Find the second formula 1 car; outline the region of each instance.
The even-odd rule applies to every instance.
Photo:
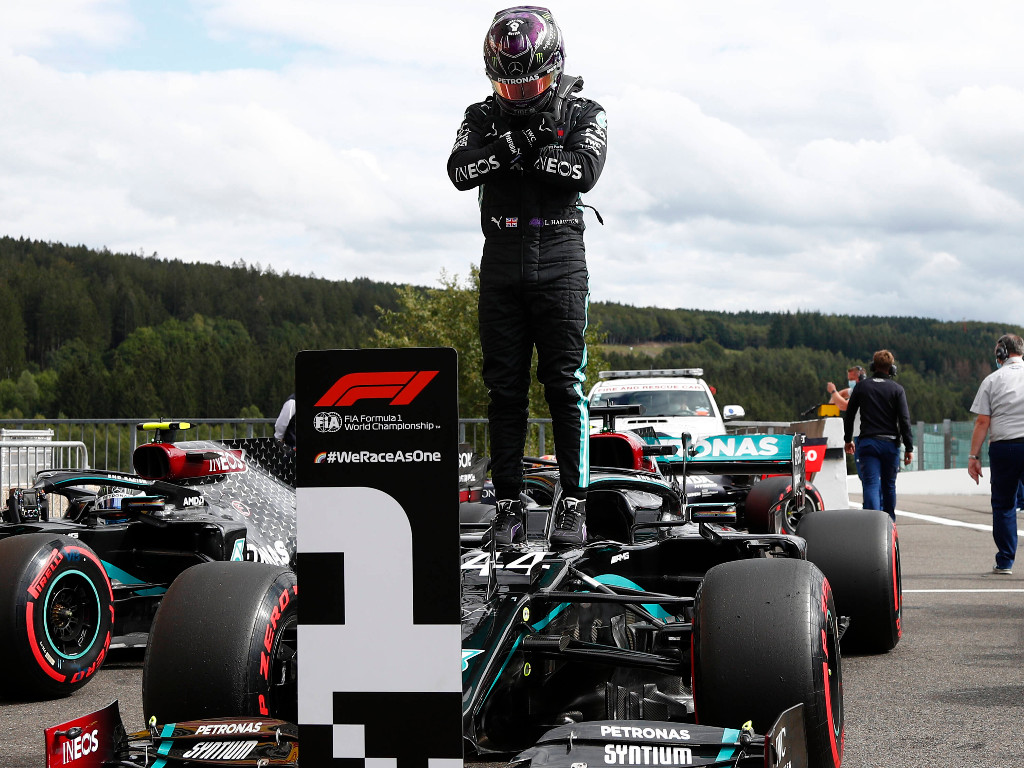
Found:
[[[111,648],[145,646],[152,619],[168,586],[185,568],[203,562],[252,560],[286,565],[292,562],[295,549],[295,500],[279,445],[274,440],[196,441],[176,442],[186,423],[141,424],[139,428],[155,432],[155,439],[138,447],[133,457],[136,474],[94,470],[46,470],[39,473],[32,487],[11,489],[0,525],[0,645],[9,655],[8,670],[0,680],[0,691],[11,697],[38,698],[65,696],[88,682],[101,666]]]

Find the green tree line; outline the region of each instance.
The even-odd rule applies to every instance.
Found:
[[[480,380],[475,304],[478,274],[472,266],[465,281],[443,273],[436,289],[363,280],[339,281],[275,272],[258,264],[195,264],[149,256],[7,237],[0,238],[0,418],[224,417],[273,415],[293,388],[294,355],[302,349],[438,344],[453,345],[460,353],[460,409],[463,417],[483,417],[486,393]],[[965,420],[978,382],[991,370],[993,341],[1003,332],[1021,333],[1021,327],[975,322],[946,322],[922,318],[831,315],[817,312],[773,313],[662,309],[596,301],[591,306],[590,381],[601,368],[703,367],[721,402],[743,405],[752,420],[790,420],[824,400],[825,381],[843,381],[848,364],[867,365],[875,349],[889,348],[896,354],[914,421]],[[539,387],[534,387],[534,416],[545,416]]]

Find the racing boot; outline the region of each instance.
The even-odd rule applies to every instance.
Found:
[[[521,501],[512,499],[499,499],[497,503],[497,509],[492,528],[495,544],[499,548],[526,544],[526,534],[525,515]]]
[[[554,524],[550,537],[550,544],[554,547],[564,547],[581,546],[584,542],[586,537],[585,500],[571,497],[563,497],[560,501],[554,517]]]

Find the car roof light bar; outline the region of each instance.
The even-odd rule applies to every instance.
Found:
[[[702,368],[678,368],[676,369],[625,370],[611,371],[599,371],[599,379],[645,378],[664,377],[702,377],[704,372]]]

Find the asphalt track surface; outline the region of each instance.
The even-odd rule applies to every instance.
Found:
[[[1024,558],[1013,576],[991,576],[994,553],[987,496],[903,496],[898,501],[903,581],[903,638],[894,651],[880,656],[843,656],[846,718],[846,745],[843,765],[847,768],[990,768],[1024,765]],[[118,698],[128,731],[144,728],[141,706],[142,654],[136,651],[114,653],[92,683],[64,700],[45,702],[0,702],[0,768],[40,768],[45,765],[42,729],[95,710]]]

